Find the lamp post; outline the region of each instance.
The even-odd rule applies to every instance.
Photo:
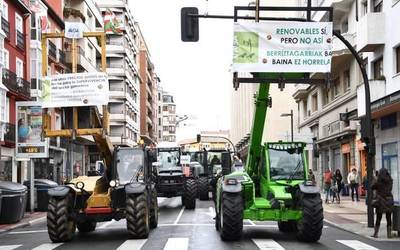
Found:
[[[285,113],[281,114],[281,117],[286,117],[290,116],[291,120],[291,139],[292,143],[294,141],[293,138],[293,111],[292,109],[290,113]]]

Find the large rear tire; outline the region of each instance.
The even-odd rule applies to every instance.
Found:
[[[150,228],[152,229],[157,227],[158,225],[158,207],[157,196],[157,192],[155,188],[153,188],[152,191],[151,201],[150,216]]]
[[[278,221],[278,227],[281,232],[296,232],[297,230],[297,222],[295,221],[289,220],[291,221]]]
[[[134,195],[128,195],[126,202],[126,215],[127,227],[128,233],[131,238],[139,239],[148,238],[150,228],[149,223],[149,210],[147,204],[147,195],[144,193],[140,194]]]
[[[219,228],[221,239],[226,241],[239,240],[241,237],[243,229],[243,199],[241,193],[222,193],[221,206],[220,214],[218,218],[220,222]]]
[[[198,180],[199,200],[209,200],[209,187],[208,178],[206,177],[200,177]]]
[[[196,181],[193,179],[187,179],[185,183],[185,187],[184,204],[186,209],[195,209],[196,205],[197,188]]]
[[[47,226],[49,237],[53,243],[70,241],[73,237],[76,229],[76,224],[71,215],[71,211],[69,207],[69,200],[68,196],[61,198],[52,197],[49,199],[47,215]]]
[[[87,220],[80,223],[77,223],[77,227],[79,231],[79,232],[84,233],[91,232],[95,230],[97,223],[94,221]]]
[[[299,208],[302,212],[302,218],[297,223],[297,228],[298,230],[297,235],[297,239],[301,241],[308,242],[315,242],[319,240],[321,236],[323,227],[323,211],[322,202],[320,194],[308,194],[300,193],[299,202]]]

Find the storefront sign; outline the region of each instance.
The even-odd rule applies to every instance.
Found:
[[[385,107],[389,105],[400,101],[400,91],[399,91],[376,101],[371,104],[371,109],[373,112]]]
[[[54,75],[43,79],[43,108],[60,107],[89,106],[104,105],[109,102],[109,85],[107,75],[101,72],[97,72],[93,73],[78,73]]]
[[[330,72],[331,68],[332,44],[332,22],[303,22],[281,21],[267,21],[269,22],[251,23],[235,23],[234,28],[234,45],[233,72]]]
[[[48,152],[49,144],[48,140],[41,140],[42,130],[42,107],[40,102],[16,102],[17,115],[16,122],[16,158],[44,158],[48,157]]]
[[[65,36],[66,38],[77,39],[83,38],[83,24],[79,22],[65,22]]]

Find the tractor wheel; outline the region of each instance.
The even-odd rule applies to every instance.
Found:
[[[87,220],[80,223],[77,223],[77,227],[79,231],[80,232],[84,233],[91,232],[95,230],[96,226],[97,223],[94,221]]]
[[[292,220],[288,220],[290,221],[278,221],[278,227],[281,232],[296,232],[297,230],[297,222]]]
[[[219,228],[221,239],[226,241],[239,240],[242,234],[243,228],[243,199],[240,193],[222,193],[221,206],[220,214],[219,218],[220,224]]]
[[[150,217],[150,228],[152,229],[157,227],[158,225],[158,207],[157,196],[157,192],[155,188],[153,188],[152,191],[151,200]]]
[[[147,195],[144,193],[140,194],[134,195],[128,195],[126,202],[126,217],[128,234],[129,234],[131,238],[147,238],[150,230],[149,225],[149,210],[147,204]]]
[[[302,212],[302,218],[297,223],[297,227],[298,231],[297,235],[297,239],[301,241],[310,242],[315,242],[319,240],[322,233],[323,225],[323,211],[322,202],[320,194],[308,194],[300,193],[299,198],[299,208]]]
[[[206,177],[200,177],[198,180],[198,187],[199,199],[202,200],[209,200],[209,187],[208,178]]]
[[[184,206],[185,204],[186,209],[195,209],[196,205],[196,201],[197,189],[196,181],[193,179],[187,179],[185,185]]]
[[[52,242],[65,242],[69,241],[73,238],[76,228],[76,222],[72,219],[70,210],[68,205],[69,203],[69,197],[59,198],[51,197],[48,204],[47,219],[47,227],[49,236]]]

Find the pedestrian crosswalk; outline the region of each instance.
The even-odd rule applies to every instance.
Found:
[[[284,244],[271,239],[254,238],[250,241],[255,244],[259,250],[280,250],[293,249],[293,247],[284,247]],[[164,246],[160,245],[159,249],[166,250],[189,250],[189,238],[168,238]],[[379,250],[379,249],[366,243],[362,242],[358,240],[336,240],[336,242],[342,245],[341,249],[366,250]],[[124,241],[121,245],[116,248],[116,250],[138,250],[143,249],[148,239],[140,239],[138,240],[128,240]],[[45,243],[31,249],[34,250],[52,250],[69,243]],[[19,245],[6,245],[0,246],[0,250],[13,250],[26,249],[23,245]],[[198,245],[195,249],[199,249]]]

